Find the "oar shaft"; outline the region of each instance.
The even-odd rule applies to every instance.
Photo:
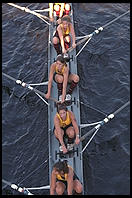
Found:
[[[129,100],[128,102],[123,105],[123,106],[116,110],[113,114],[115,115],[125,108],[127,106],[131,103],[130,102]]]
[[[80,141],[83,141],[86,137],[90,135],[96,130],[95,127],[93,128],[80,138]]]
[[[2,179],[2,182],[6,184],[7,185],[11,186],[11,182],[5,181],[7,180]]]
[[[119,16],[106,24],[101,27],[105,28],[106,27],[117,20],[125,15],[131,11],[129,9],[128,11]]]
[[[99,124],[97,125],[93,128],[80,138],[80,141],[83,141],[86,137],[90,135],[98,128],[99,128],[106,123],[111,119],[115,117],[114,116],[122,110],[131,103],[130,102],[129,100],[128,102],[123,105],[123,106],[118,109],[113,113],[111,114],[107,117]],[[112,117],[110,116],[113,115]]]
[[[3,71],[2,74],[3,75],[12,80],[16,82],[16,79],[12,77],[7,74],[6,75]]]

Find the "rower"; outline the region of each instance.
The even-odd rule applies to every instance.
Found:
[[[65,54],[67,53],[68,48],[70,48],[71,42],[71,38],[69,34],[71,33],[72,39],[72,47],[74,48],[76,47],[75,38],[75,33],[74,28],[73,26],[69,15],[65,15],[61,18],[61,22],[58,26],[54,35],[53,36],[53,44],[55,49],[57,53],[57,55],[62,53]]]
[[[54,12],[55,12],[58,19],[59,19],[64,16],[65,15],[69,15],[69,13],[71,9],[70,4],[68,3],[49,3],[49,14],[51,21],[54,21],[54,17],[53,16]],[[57,21],[59,22],[61,20]]]
[[[53,129],[55,136],[59,142],[60,144],[60,151],[64,152],[62,153],[67,153],[70,149],[72,145],[74,142],[75,140],[75,144],[79,144],[80,141],[79,136],[79,129],[74,115],[73,112],[68,110],[66,106],[67,105],[62,104],[60,105],[58,105],[57,112],[54,118],[54,129]],[[67,144],[66,142],[67,139]]]
[[[79,81],[79,76],[76,74],[74,74],[70,73],[68,65],[67,65],[65,60],[62,55],[58,55],[56,60],[50,67],[49,79],[48,84],[48,91],[46,95],[45,93],[45,97],[48,99],[50,98],[52,83],[53,79],[57,84],[58,91],[58,95],[59,97],[62,93],[61,102],[62,104],[65,100],[66,94],[70,94],[71,95],[74,89],[77,85]],[[70,83],[70,86],[67,92],[66,93],[67,83]]]
[[[66,189],[68,195],[72,195],[75,190],[76,194],[81,194],[82,192],[82,187],[83,189],[81,182],[80,182],[78,177],[71,166],[68,165],[67,160],[63,160],[65,161],[59,161],[54,164],[51,175],[50,186],[50,195],[54,195],[56,191],[57,196],[58,195],[62,195]]]

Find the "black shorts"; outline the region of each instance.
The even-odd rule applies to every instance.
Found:
[[[58,73],[54,72],[53,77],[54,82],[56,82],[57,83],[55,79],[55,75]],[[70,70],[69,72],[69,76],[71,74]],[[59,75],[61,75],[60,73]]]
[[[64,136],[62,137],[67,138],[68,138],[67,134],[66,133],[67,128],[71,127],[72,125],[73,127],[72,123],[72,121],[70,124],[65,127],[66,128],[61,127],[61,130],[62,128],[64,132]],[[55,128],[54,126],[53,133],[55,129]]]
[[[59,39],[59,43],[60,41],[59,35],[57,29],[55,33],[53,36],[53,38],[56,37]],[[69,36],[71,35],[67,34],[63,37],[66,38],[64,37]]]
[[[67,181],[63,180],[56,179],[56,183],[58,181],[64,183],[67,189]],[[78,176],[74,173],[73,180],[77,180],[75,179],[79,180]]]

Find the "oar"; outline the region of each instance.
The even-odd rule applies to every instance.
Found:
[[[18,80],[14,78],[9,75],[4,73],[3,71],[2,74],[3,75],[11,80],[15,81],[15,82],[23,87],[27,88],[34,92],[39,94],[44,97],[45,97],[45,94],[37,89],[35,88],[34,88],[28,84],[24,82],[23,82],[20,80]],[[59,103],[59,101],[58,101],[54,98],[50,97],[49,100],[51,100],[57,103]]]
[[[85,38],[84,38],[77,43],[76,46],[77,46],[87,40],[89,40],[86,42],[90,42],[89,41],[92,37],[94,35],[99,33],[105,28],[111,24],[119,19],[130,12],[130,10],[127,11],[121,15],[111,21],[104,25],[100,27],[95,30],[93,30],[95,31],[90,34],[85,36]],[[67,53],[69,51],[70,52],[75,48],[71,47],[67,49]]]
[[[34,194],[30,193],[28,189],[24,187],[21,187],[15,184],[11,184],[13,183],[7,181],[3,179],[2,178],[2,182],[9,186],[13,189],[26,195],[32,195]]]
[[[129,101],[126,103],[118,109],[113,113],[109,115],[102,120],[103,121],[98,124],[84,135],[81,137],[80,138],[81,143],[86,137],[90,135],[94,132],[97,133],[96,131],[99,129],[100,129],[100,127],[109,121],[113,118],[114,118],[114,116],[126,107],[130,104],[130,101]],[[74,142],[73,146],[77,145],[75,143]]]
[[[17,5],[13,3],[6,3],[9,5],[17,8],[28,13],[32,14],[36,16],[42,20],[49,25],[52,25],[46,21],[47,20],[51,21],[50,20],[50,18],[48,17],[35,12],[36,11],[31,11],[30,9],[26,7],[22,7]],[[45,18],[46,20],[44,20]]]

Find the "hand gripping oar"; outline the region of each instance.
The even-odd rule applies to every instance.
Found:
[[[34,88],[28,84],[24,82],[23,82],[20,80],[18,80],[14,78],[9,75],[4,73],[3,71],[2,74],[3,75],[10,79],[11,80],[15,81],[15,82],[23,87],[27,88],[36,93],[41,95],[41,96],[45,97],[45,94],[37,89],[35,88]],[[50,97],[49,100],[51,100],[57,103],[59,102],[54,98]]]
[[[104,118],[102,121],[93,128],[80,138],[80,141],[83,141],[86,137],[90,135],[94,132],[95,132],[91,139],[90,140],[87,145],[87,147],[89,143],[90,143],[94,136],[100,128],[100,127],[109,121],[113,118],[115,118],[113,117],[127,106],[130,104],[130,101],[129,101],[126,103],[118,109],[113,113]],[[72,145],[75,146],[75,143]]]

